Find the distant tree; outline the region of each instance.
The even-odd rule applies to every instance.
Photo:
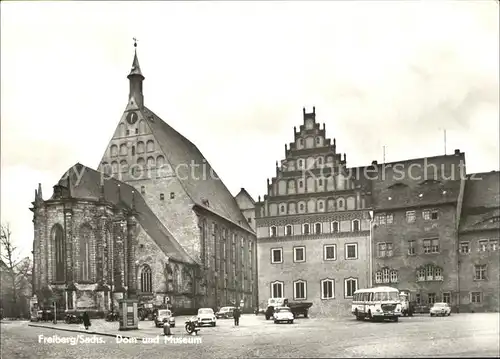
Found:
[[[17,248],[13,241],[10,225],[8,223],[0,227],[0,240],[1,258],[4,265],[2,269],[2,275],[7,279],[7,283],[2,283],[2,293],[9,297],[10,304],[10,315],[17,318],[22,312],[24,315],[24,308],[26,300],[20,300],[27,297],[32,284],[31,281],[32,262],[30,257],[21,258]]]

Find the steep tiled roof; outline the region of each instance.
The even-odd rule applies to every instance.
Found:
[[[68,173],[70,178],[70,191],[73,198],[93,200],[98,200],[101,195],[101,183],[104,184],[104,200],[116,206],[131,209],[134,201],[137,220],[151,238],[160,248],[167,255],[173,258],[186,263],[194,263],[193,261],[175,239],[173,235],[163,225],[146,203],[142,196],[131,186],[115,179],[104,176],[100,173],[79,163],[77,163],[66,172],[59,182],[59,185],[67,188],[68,184]]]
[[[214,212],[230,220],[248,230],[252,231],[241,212],[235,199],[221,180],[216,175],[210,175],[214,172],[210,165],[196,146],[182,135],[166,123],[149,109],[143,108],[143,115],[147,119],[153,133],[168,161],[173,167],[179,169],[182,174],[178,177],[187,193],[194,203],[200,206],[208,207]],[[189,170],[184,172],[182,169],[189,165]]]
[[[457,202],[460,194],[461,182],[461,177],[465,171],[465,157],[463,153],[457,152],[453,155],[448,155],[414,159],[376,165],[378,172],[367,172],[372,179],[373,207],[378,210],[401,208],[416,206],[430,206]]]
[[[480,230],[491,229],[500,229],[500,222],[492,220],[496,218],[500,217],[500,172],[483,173],[471,174],[467,176],[467,180],[465,184],[465,189],[460,227],[460,231]]]

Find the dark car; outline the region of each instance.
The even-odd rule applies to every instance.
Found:
[[[232,307],[222,307],[215,315],[217,319],[226,319],[233,318],[235,307],[230,306]]]

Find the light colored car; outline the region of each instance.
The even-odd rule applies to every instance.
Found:
[[[157,327],[161,327],[163,326],[165,322],[169,322],[170,326],[171,327],[175,327],[175,319],[172,315],[171,311],[167,309],[158,309],[154,315],[154,320],[156,328]]]
[[[236,308],[231,306],[229,307],[222,307],[215,315],[217,319],[222,319],[220,318],[226,319],[233,318],[233,314],[235,309]]]
[[[438,303],[434,303],[434,304],[430,309],[430,316],[450,316],[451,314],[451,308],[449,304],[444,302],[440,302]]]
[[[274,321],[274,323],[286,322],[292,324],[294,320],[294,316],[289,307],[276,307],[274,311],[273,317]]]
[[[197,321],[199,326],[206,325],[210,325],[214,327],[216,326],[216,318],[213,309],[209,308],[200,308],[198,311],[197,317]]]

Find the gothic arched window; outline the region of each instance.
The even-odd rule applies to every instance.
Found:
[[[151,293],[152,291],[152,274],[151,269],[148,265],[144,265],[141,271],[141,279],[140,284],[141,292]]]
[[[65,264],[64,241],[64,233],[61,225],[57,224],[53,226],[52,233],[52,238],[54,246],[54,255],[55,259],[54,272],[54,277],[55,281],[65,281]]]
[[[85,281],[91,281],[91,265],[92,243],[92,230],[88,224],[83,224],[80,228],[80,243],[79,241],[80,249],[79,253],[80,265],[80,280]]]

